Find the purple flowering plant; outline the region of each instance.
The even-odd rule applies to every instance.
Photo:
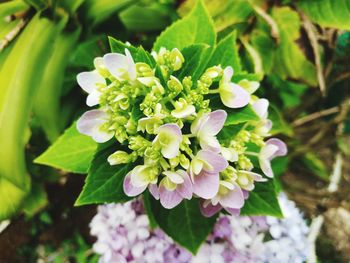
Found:
[[[75,205],[124,202],[144,193],[145,206],[151,225],[160,227],[178,243],[195,254],[213,228],[219,211],[234,214],[282,216],[276,196],[270,160],[287,153],[286,145],[278,138],[269,138],[272,123],[268,118],[269,100],[257,97],[254,93],[259,87],[259,76],[242,71],[238,54],[235,32],[217,42],[213,23],[202,2],[198,1],[192,12],[166,29],[157,39],[150,54],[141,47],[135,47],[110,38],[111,52],[94,60],[94,70],[78,74],[77,83],[87,94],[86,105],[92,108],[84,113],[49,150],[36,161],[69,171],[88,174],[84,188]],[[71,158],[56,158],[64,152]]]

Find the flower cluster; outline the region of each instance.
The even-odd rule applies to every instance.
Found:
[[[202,214],[210,216],[223,208],[232,213],[236,213],[243,205],[249,191],[253,190],[255,181],[261,182],[267,180],[261,175],[254,172],[251,157],[258,158],[261,170],[268,178],[273,176],[270,163],[272,158],[286,154],[286,145],[281,141],[274,138],[264,141],[269,134],[272,124],[268,117],[268,101],[252,95],[259,86],[258,82],[243,79],[236,83],[232,82],[233,70],[230,66],[223,68],[219,65],[210,67],[195,81],[192,76],[183,76],[179,73],[186,63],[179,49],[167,50],[162,47],[158,53],[153,52],[149,59],[150,63],[135,62],[129,50],[125,48],[125,54],[111,53],[95,59],[95,70],[81,73],[77,76],[78,84],[88,93],[87,106],[98,106],[98,108],[85,112],[77,123],[78,130],[83,134],[91,136],[96,142],[102,143],[114,138],[120,143],[120,149],[108,157],[109,165],[116,165],[129,163],[138,164],[126,176],[124,182],[124,191],[129,196],[136,196],[148,189],[155,198],[160,200],[161,204],[168,209],[175,207],[184,199],[190,199],[194,196],[202,199]],[[236,135],[224,140],[219,140],[217,135],[223,130],[229,110],[249,106],[253,109],[260,120],[248,121],[244,123]],[[219,106],[212,102],[216,97],[219,101]],[[254,150],[248,150],[248,145],[255,145]]]
[[[91,222],[91,234],[98,238],[93,247],[94,251],[101,255],[100,262],[142,262],[197,263],[221,263],[238,262],[242,263],[261,262],[277,263],[281,262],[290,263],[305,263],[308,247],[307,235],[309,230],[300,212],[292,201],[289,201],[283,193],[279,199],[285,217],[281,219],[270,217],[252,217],[228,215],[220,216],[211,234],[201,248],[195,257],[177,245],[158,228],[150,230],[148,219],[143,211],[141,202],[137,200],[123,204],[112,204],[99,206],[98,213]]]

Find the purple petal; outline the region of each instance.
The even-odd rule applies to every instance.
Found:
[[[211,152],[215,153],[219,153],[221,149],[221,146],[218,140],[215,136],[211,136],[213,137],[207,137],[199,138],[200,140],[200,145],[203,150],[211,151]]]
[[[183,183],[177,186],[176,190],[182,197],[188,199],[189,201],[192,197],[193,193],[193,188],[192,183],[189,176],[186,172],[182,170],[178,170],[177,173],[178,173],[183,177],[184,181]]]
[[[129,172],[125,177],[124,179],[123,188],[126,195],[132,197],[136,196],[142,193],[147,187],[147,185],[146,185],[142,187],[134,187],[131,183],[131,172]]]
[[[241,215],[240,214],[240,209],[231,208],[225,207],[224,209],[232,215],[237,216]]]
[[[259,117],[263,119],[267,118],[268,112],[269,101],[267,99],[261,98],[263,99],[258,99],[252,106],[254,110]]]
[[[234,71],[232,67],[231,66],[227,66],[224,70],[223,75],[223,82],[230,82],[232,77],[234,73]]]
[[[247,191],[243,189],[242,188],[243,195],[245,200],[248,199],[249,195],[249,191]]]
[[[213,167],[213,170],[212,171],[208,171],[206,172],[215,173],[220,172],[227,168],[228,164],[227,160],[221,155],[219,154],[204,150],[202,150],[198,152],[197,155],[198,158],[207,162]]]
[[[194,176],[193,179],[193,191],[196,195],[205,199],[210,199],[214,197],[218,192],[219,188],[219,173],[210,173],[203,171],[199,174]]]
[[[221,130],[223,127],[227,117],[227,115],[226,111],[222,110],[216,110],[216,111],[209,113],[208,118],[207,118],[205,123],[201,128],[199,132],[199,133],[204,135],[214,136],[218,134]]]
[[[77,130],[81,133],[85,135],[91,136],[96,142],[101,143],[105,142],[109,140],[113,137],[114,133],[113,132],[109,132],[101,131],[100,128],[101,125],[106,122],[106,118],[109,116],[106,113],[100,110],[92,110],[84,113],[80,118],[77,123]]]
[[[153,197],[157,200],[159,200],[160,196],[159,194],[159,190],[157,184],[149,184],[148,188],[149,190],[149,191]]]
[[[78,74],[77,77],[77,81],[79,85],[82,89],[88,93],[90,93],[96,89],[96,84],[100,84],[98,83],[104,84],[106,83],[105,79],[101,76],[99,75],[97,71],[91,71],[89,72],[83,72]]]
[[[181,130],[177,124],[170,123],[160,126],[157,130],[157,132],[158,134],[162,132],[170,133],[174,135],[177,139],[181,141],[182,139],[182,134]]]
[[[220,204],[224,207],[239,209],[243,207],[244,203],[244,198],[243,193],[240,187],[236,185],[235,184],[235,188],[232,190],[228,190],[230,191],[226,194],[222,196],[220,196]]]
[[[275,138],[272,138],[267,141],[266,140],[266,144],[271,144],[277,146],[278,150],[275,152],[271,158],[272,159],[278,156],[285,156],[287,153],[287,147],[285,143],[279,139]]]
[[[167,190],[164,186],[165,185],[160,184],[159,190],[160,200],[161,203],[164,208],[169,209],[173,208],[179,204],[183,199],[178,192],[174,190],[172,191]]]
[[[199,206],[200,204],[200,210],[202,215],[206,217],[210,217],[214,215],[219,212],[222,208],[223,207],[219,204],[215,205],[217,206],[212,205],[211,201],[210,203],[208,203],[205,207],[204,203],[206,202],[205,200],[201,200]]]

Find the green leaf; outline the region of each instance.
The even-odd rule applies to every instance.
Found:
[[[124,164],[112,166],[107,162],[107,157],[116,151],[110,147],[101,146],[94,157],[87,176],[84,187],[75,204],[77,206],[89,204],[112,203],[124,202],[132,199],[124,194],[123,185],[124,178],[129,171],[133,168],[133,164]]]
[[[225,38],[219,42],[215,49],[213,54],[209,62],[208,67],[217,65],[221,65],[224,68],[228,66],[231,66],[234,70],[235,74],[242,72],[240,60],[236,43],[236,32],[233,32]]]
[[[152,67],[154,67],[156,63],[152,56],[147,51],[146,52],[142,46],[138,47],[137,48],[131,45],[128,45],[120,41],[113,38],[114,37],[109,37],[109,44],[112,52],[118,53],[125,54],[125,49],[129,50],[135,62],[143,62],[148,64]]]
[[[144,207],[146,211],[147,215],[149,219],[151,229],[155,229],[158,225],[154,215],[152,211],[152,207],[151,200],[152,198],[149,192],[150,191],[147,191],[143,193],[143,201]]]
[[[89,167],[93,158],[95,152],[97,148],[97,143],[93,141],[90,137],[83,135],[78,132],[76,128],[76,123],[73,123],[71,127],[66,130],[62,136],[58,138],[56,142],[52,145],[41,155],[34,161],[36,163],[50,166],[70,172],[77,173],[87,173]]]
[[[243,208],[241,210],[241,215],[257,216],[258,215],[268,215],[278,217],[283,217],[283,215],[278,202],[277,195],[275,188],[274,181],[270,179],[270,180],[266,182],[256,183],[255,185],[255,189],[249,193],[249,197],[246,201]]]
[[[217,136],[220,141],[227,140],[232,140],[242,129],[244,125],[244,123],[240,123],[240,124],[225,126],[223,127]]]
[[[182,50],[181,51],[184,57],[185,61],[183,66],[177,77],[181,80],[182,79],[186,76],[193,76],[194,72],[195,72],[202,66],[200,62],[203,58],[203,55],[208,48],[208,46],[203,44],[197,44],[186,47]]]
[[[110,47],[112,52],[117,53],[125,54],[125,49],[128,49],[133,57],[136,56],[137,52],[137,48],[133,46],[129,45],[126,44],[112,37],[108,37]]]
[[[225,126],[228,126],[238,124],[243,122],[252,121],[258,121],[260,120],[259,116],[258,116],[250,105],[248,105],[244,107],[239,109],[226,109],[228,115],[225,124]]]
[[[206,218],[202,216],[199,207],[199,203],[198,199],[187,200],[183,200],[179,205],[172,209],[166,209],[162,207],[159,201],[155,201],[152,197],[151,203],[153,215],[158,224],[171,238],[194,254],[196,253],[201,245],[206,239],[212,230],[216,221],[216,217]]]
[[[244,24],[248,25],[248,17],[253,13],[253,9],[249,1],[243,0],[229,0],[221,1],[205,0],[204,2],[210,14],[213,18],[217,32],[221,31],[238,24]],[[195,0],[185,0],[178,9],[178,13],[182,16],[188,13],[195,3]]]
[[[157,39],[154,45],[153,49],[157,51],[162,47],[164,47],[168,49],[177,48],[180,50],[188,46],[195,44],[206,44],[210,46],[215,46],[216,36],[214,25],[212,20],[204,6],[202,0],[198,0],[197,4],[189,15],[178,21],[173,24],[164,31],[162,33]]]
[[[299,8],[301,8],[304,13],[309,17],[309,19],[318,24],[325,27],[331,27],[346,30],[350,30],[350,0],[336,0],[338,1],[330,0],[312,0],[314,1],[306,0],[300,0],[297,4]]]

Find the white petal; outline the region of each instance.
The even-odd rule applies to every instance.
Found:
[[[93,90],[88,96],[86,100],[86,104],[90,107],[94,106],[100,103],[99,102],[99,101],[101,93],[99,91],[95,90]]]
[[[77,81],[79,85],[82,89],[88,93],[90,93],[94,91],[97,87],[96,85],[99,84],[106,84],[106,83],[105,79],[101,76],[99,75],[97,71],[91,71],[89,72],[83,72],[78,74],[77,77]]]
[[[267,118],[268,112],[269,101],[266,99],[260,99],[255,102],[254,102],[252,106],[254,110],[259,117],[263,119]]]
[[[119,78],[123,76],[128,69],[128,60],[126,56],[118,53],[111,53],[104,55],[103,59],[105,65],[108,70],[114,77]]]

